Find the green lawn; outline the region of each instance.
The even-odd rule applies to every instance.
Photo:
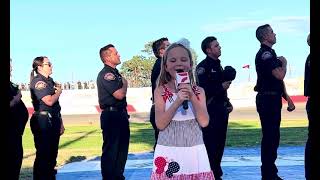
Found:
[[[231,121],[229,122],[227,138],[226,146],[231,147],[241,147],[260,146],[261,136],[261,128],[259,120],[242,120],[240,121]],[[306,141],[307,135],[307,120],[283,120],[281,123],[281,133],[280,146],[288,146],[292,145],[299,146],[304,146]]]
[[[66,126],[65,134],[61,138],[59,148],[59,152],[57,160],[59,166],[70,162],[77,161],[92,157],[101,155],[102,137],[100,126],[97,124],[92,125],[80,126],[73,125],[71,126]],[[227,147],[243,147],[258,146],[260,145],[261,133],[260,124],[258,120],[240,120],[234,121],[229,121],[229,125],[227,139]],[[151,151],[153,147],[154,141],[153,130],[150,123],[130,123],[130,129],[131,133],[129,151],[132,152],[138,152]],[[307,120],[283,120],[281,124],[281,139],[280,146],[286,146],[293,145],[304,146],[307,134]],[[35,152],[32,133],[31,133],[30,128],[26,128],[23,138],[24,156],[21,174],[21,179],[30,179],[32,176],[32,166],[35,156]]]

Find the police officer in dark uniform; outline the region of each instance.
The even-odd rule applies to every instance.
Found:
[[[170,44],[168,40],[168,38],[164,37],[153,42],[152,46],[153,52],[157,59],[156,60],[154,65],[152,69],[151,76],[152,94],[152,106],[150,112],[150,121],[155,131],[154,137],[155,135],[155,140],[154,149],[156,147],[159,132],[158,128],[156,126],[155,119],[155,115],[154,96],[154,91],[156,87],[157,81],[157,79],[160,73],[161,67],[161,60],[163,56],[165,50],[169,45]]]
[[[318,138],[320,137],[319,133],[320,131],[320,127],[319,123],[320,121],[315,119],[314,115],[312,112],[312,105],[314,98],[311,98],[311,64],[310,54],[309,54],[306,61],[305,66],[304,87],[304,96],[308,97],[308,99],[306,105],[306,110],[309,123],[308,128],[308,137],[305,148],[305,176],[306,180],[309,180],[320,179],[319,162],[320,162],[319,145],[318,141],[319,142]],[[310,46],[310,35],[309,33],[307,40],[308,45]]]
[[[100,49],[100,57],[105,66],[99,73],[97,79],[98,94],[99,104],[102,111],[100,118],[101,127],[103,135],[103,141],[101,161],[101,172],[104,180],[121,180],[126,178],[123,175],[128,153],[130,133],[129,126],[129,116],[126,107],[127,106],[126,97],[128,83],[119,73],[115,66],[120,65],[120,56],[115,47],[111,44],[110,44]]]
[[[19,90],[18,86],[10,81],[9,95],[10,103],[9,120],[8,133],[6,134],[8,138],[8,147],[7,145],[8,150],[6,155],[10,159],[6,165],[8,170],[4,172],[7,173],[7,179],[17,180],[19,179],[20,171],[23,158],[23,151],[22,138],[26,124],[28,120],[29,114],[28,116],[28,111],[25,105],[21,99],[22,97],[21,91]],[[11,66],[11,58],[10,61],[10,73],[12,69]]]
[[[227,91],[232,81],[225,81],[223,75],[223,69],[221,65],[219,58],[221,54],[221,48],[216,38],[212,36],[205,38],[202,42],[201,46],[202,50],[207,56],[204,60],[199,63],[196,68],[197,83],[200,87],[204,88],[207,100],[207,107],[210,119],[209,124],[206,128],[203,128],[203,136],[209,159],[211,168],[213,171],[216,180],[219,180],[223,174],[221,166],[221,162],[224,150],[228,123],[229,113],[234,109],[230,102],[227,96]]]
[[[276,180],[281,179],[277,174],[278,171],[275,163],[277,156],[277,150],[279,145],[280,135],[281,110],[282,108],[282,97],[288,101],[288,111],[293,111],[295,107],[290,97],[287,93],[283,79],[285,78],[287,61],[283,56],[278,57],[272,47],[276,42],[276,35],[269,24],[264,24],[266,25],[259,26],[256,31],[256,36],[261,44],[261,47],[256,55],[255,63],[257,75],[257,82],[254,88],[257,93],[256,100],[256,107],[259,114],[262,130],[261,153],[261,159],[262,163],[261,170],[262,180]]]
[[[30,124],[32,132],[34,137],[34,141],[36,150],[36,157],[34,162],[33,171],[33,180],[55,180],[56,171],[55,169],[60,137],[64,132],[64,128],[60,112],[61,108],[58,100],[62,92],[61,88],[56,84],[50,76],[52,73],[52,65],[48,58],[44,56],[34,58],[32,66],[33,70],[32,70],[30,78],[30,89],[33,107],[35,112],[33,114],[30,120]],[[34,78],[34,73],[35,71],[37,74]]]

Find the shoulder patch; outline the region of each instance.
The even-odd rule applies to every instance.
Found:
[[[205,73],[205,68],[201,67],[199,67],[196,71],[197,75],[201,75]]]
[[[104,76],[104,79],[108,81],[112,81],[115,80],[116,77],[115,76],[113,73],[108,72],[108,74],[107,72]]]
[[[41,90],[46,88],[47,86],[47,84],[43,81],[38,81],[35,85],[35,87],[37,90]]]
[[[261,59],[264,60],[266,60],[271,58],[274,56],[270,53],[272,52],[266,51],[261,55]]]

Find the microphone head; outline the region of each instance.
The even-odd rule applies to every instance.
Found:
[[[190,80],[188,72],[184,72],[181,70],[182,71],[178,70],[177,69],[176,78],[177,85],[181,83],[186,83],[184,84],[190,83]],[[181,72],[178,72],[179,71]]]
[[[186,84],[190,83],[190,80],[188,72],[184,72],[182,69],[178,69],[176,74],[176,86],[178,86],[180,84]],[[184,110],[187,110],[188,108],[188,102],[186,99],[182,104]]]

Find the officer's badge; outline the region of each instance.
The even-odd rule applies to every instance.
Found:
[[[205,69],[203,67],[199,67],[199,69],[198,67],[196,71],[197,75],[201,75],[205,73]]]
[[[35,85],[35,87],[37,90],[41,90],[46,88],[47,86],[47,84],[43,81],[38,81]]]
[[[271,53],[272,52],[266,51],[261,55],[261,59],[264,60],[266,60],[272,58],[273,57]]]
[[[114,79],[116,78],[114,74],[109,72],[110,73],[106,73],[104,76],[104,79],[110,81],[116,80]]]

